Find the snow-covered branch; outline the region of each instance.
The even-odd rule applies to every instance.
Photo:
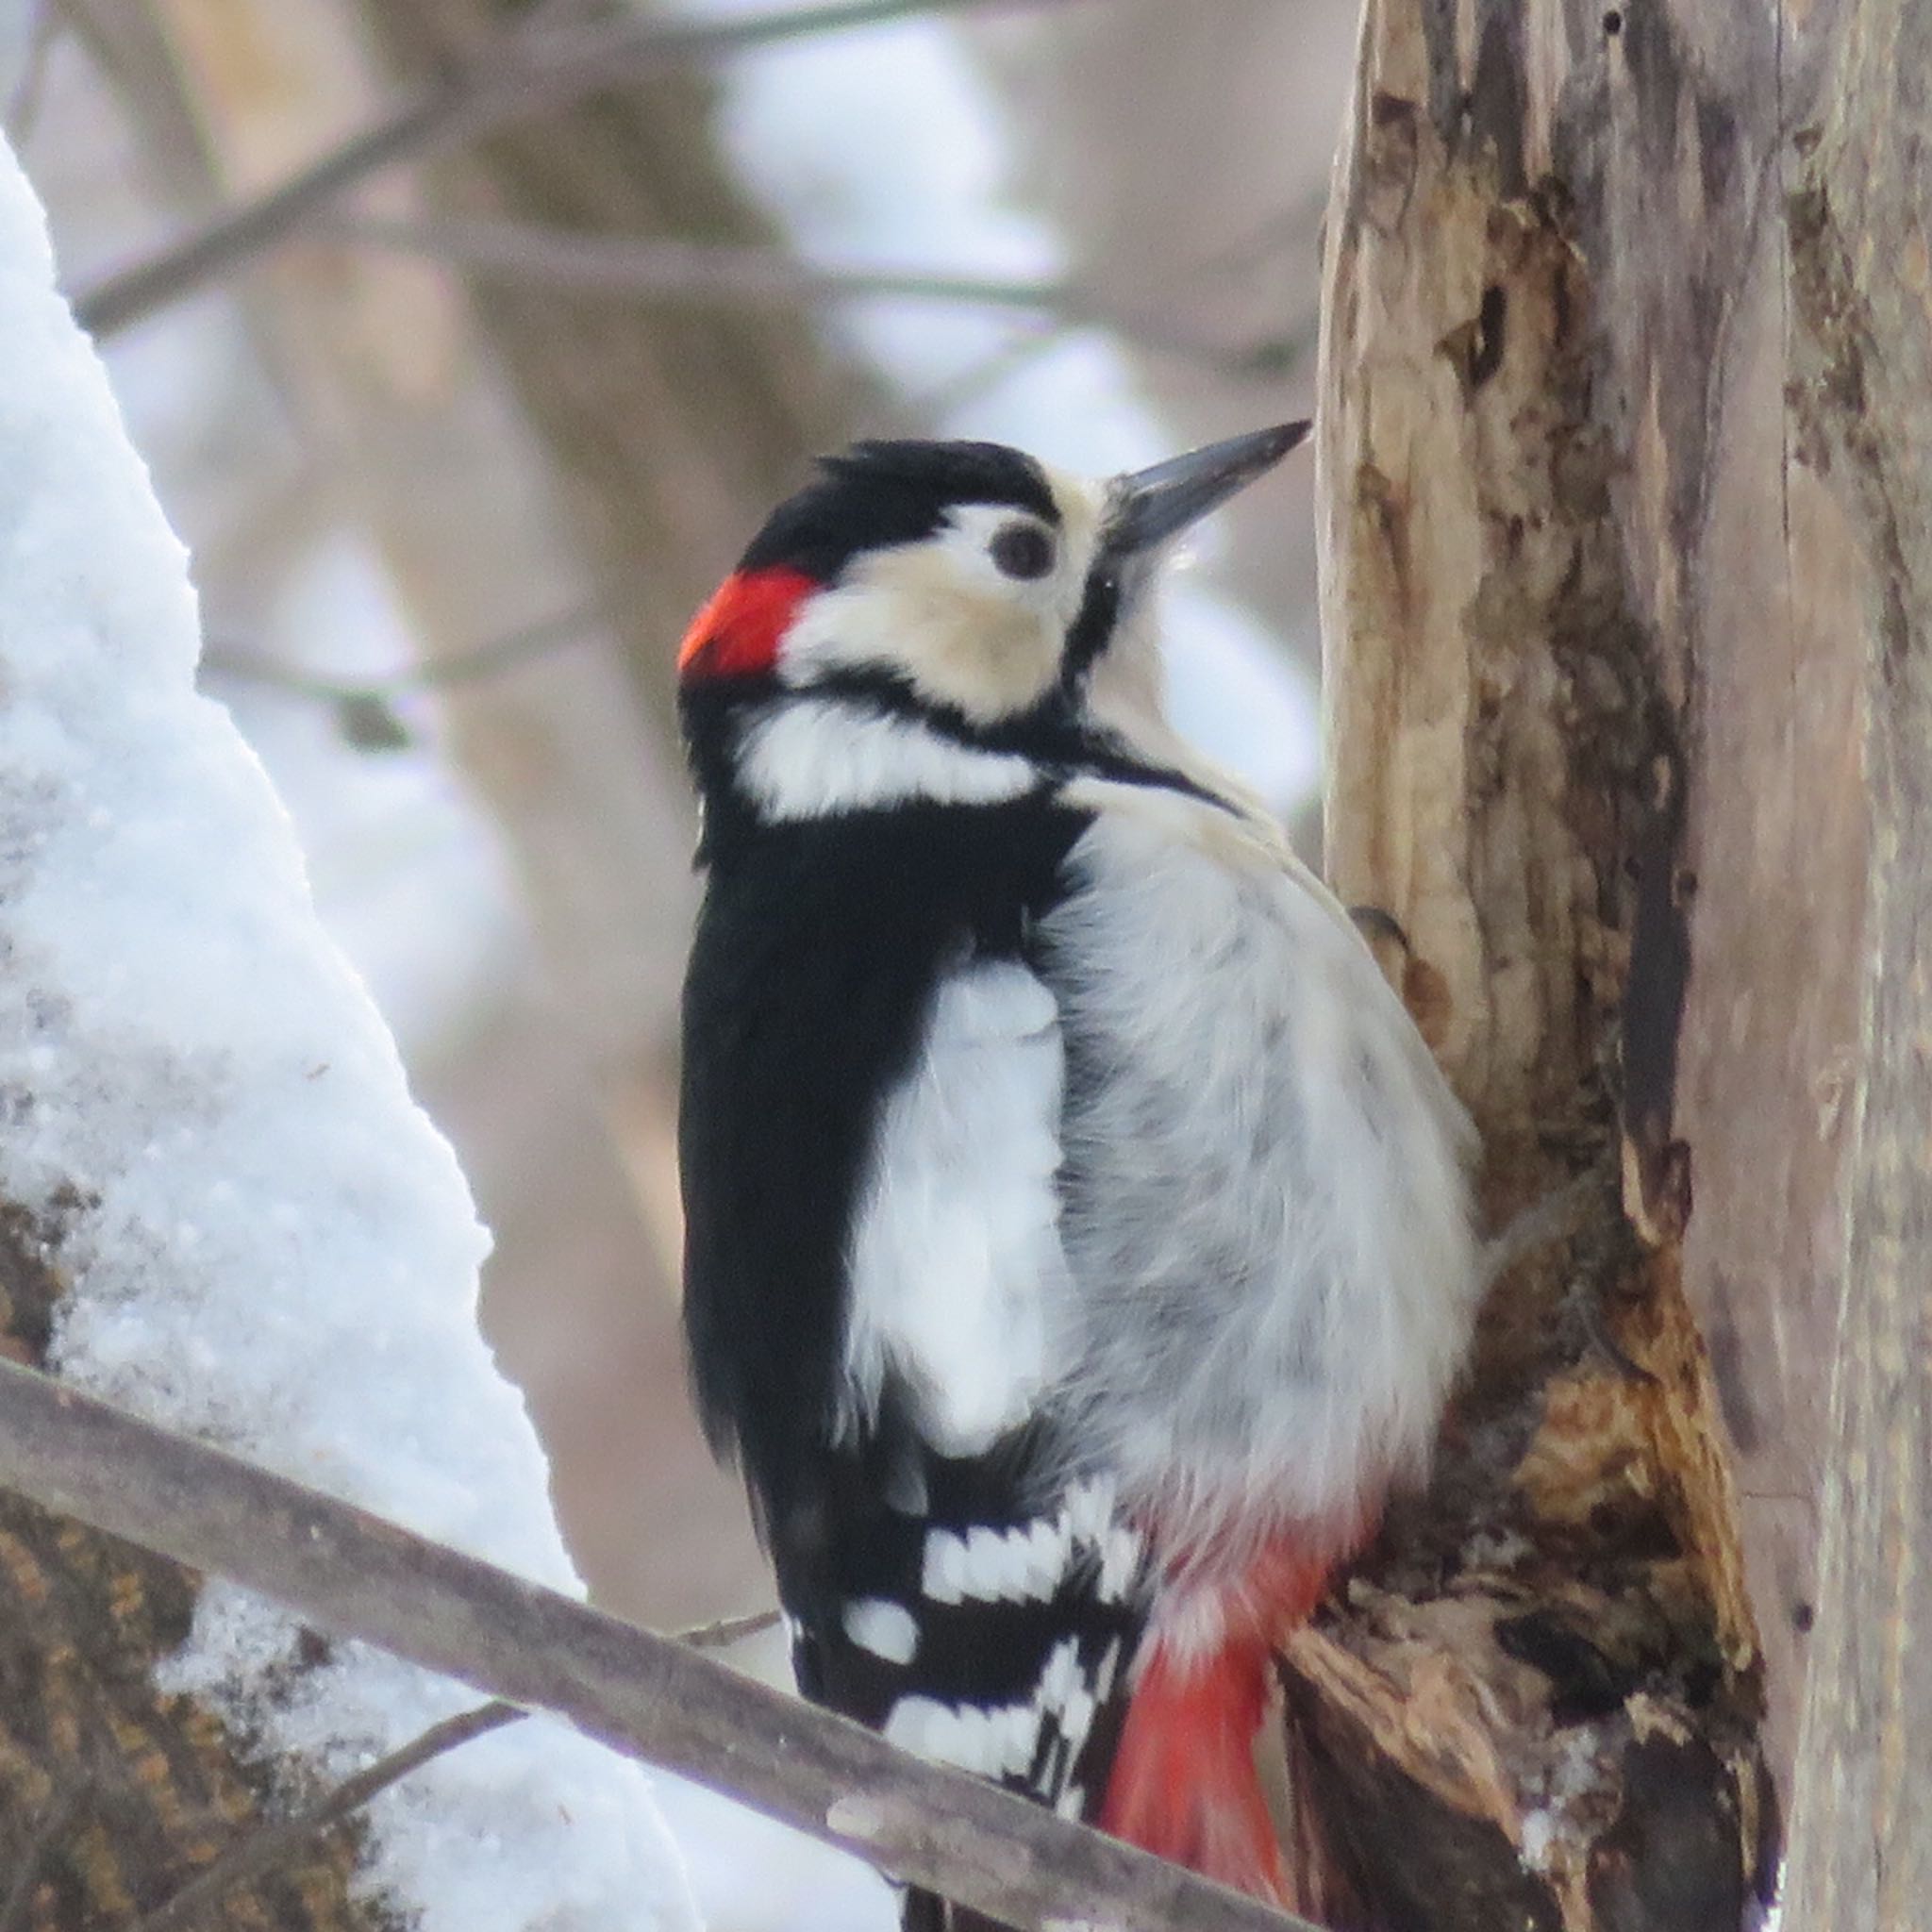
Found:
[[[559,1715],[615,1750],[702,1780],[776,1818],[1019,1928],[1096,1924],[1140,1932],[1315,1932],[1315,1928],[966,1775],[908,1757],[864,1729],[721,1666],[675,1641],[646,1632],[15,1365],[0,1361],[0,1482],[53,1509],[273,1598],[324,1632],[369,1642],[501,1699]]]

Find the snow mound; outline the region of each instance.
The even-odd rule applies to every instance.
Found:
[[[68,1279],[54,1362],[71,1379],[551,1587],[581,1593],[547,1502],[545,1463],[517,1392],[499,1375],[475,1328],[477,1269],[489,1246],[449,1149],[409,1099],[396,1052],[368,996],[315,921],[291,826],[225,713],[193,691],[199,616],[186,564],[125,435],[101,367],[57,294],[42,214],[13,158],[0,146],[0,1196],[37,1216]],[[683,1932],[696,1924],[681,1865],[640,1771],[555,1724],[525,1722],[437,1760],[373,1807],[366,1882],[427,1932]],[[359,1646],[339,1646],[321,1670],[294,1670],[295,1627],[282,1612],[220,1585],[209,1589],[170,1679],[331,1778],[475,1701],[474,1693]]]

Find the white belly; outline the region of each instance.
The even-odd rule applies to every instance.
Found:
[[[1229,1552],[1287,1529],[1346,1531],[1391,1480],[1424,1458],[1473,1319],[1477,1276],[1465,1169],[1472,1130],[1404,1009],[1333,897],[1211,807],[1162,791],[1124,797],[1074,848],[1075,893],[1041,924],[1046,975],[1058,1002],[1067,1063],[1062,1238],[1073,1282],[1066,1334],[1047,1353],[1067,1364],[1078,1441],[1094,1443],[1134,1507],[1186,1545],[1229,1539]]]

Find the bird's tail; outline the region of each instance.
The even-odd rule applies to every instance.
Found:
[[[1287,1903],[1286,1878],[1274,1823],[1257,1775],[1254,1747],[1268,1704],[1273,1651],[1268,1640],[1252,1634],[1199,1657],[1177,1658],[1171,1647],[1152,1638],[1132,1695],[1097,1824],[1103,1830],[1272,1904]],[[994,1923],[914,1890],[906,1896],[902,1932],[1006,1932]]]

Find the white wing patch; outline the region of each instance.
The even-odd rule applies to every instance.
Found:
[[[919,1428],[931,1446],[950,1457],[977,1455],[1026,1417],[1051,1379],[1049,1335],[1063,1328],[1069,1279],[1059,1240],[1058,1188],[1063,1062],[1056,1002],[1038,979],[1018,962],[984,961],[961,969],[939,987],[919,1058],[883,1111],[853,1247],[846,1349],[847,1426],[874,1412],[888,1370],[906,1380]],[[1008,1560],[984,1551],[958,1573],[962,1595],[973,1567]]]
[[[1019,1777],[1032,1766],[1043,1728],[1051,1720],[1067,1742],[1062,1762],[1076,1762],[1098,1708],[1096,1690],[1080,1666],[1077,1639],[1068,1638],[1053,1646],[1032,1696],[1024,1702],[990,1707],[949,1704],[918,1695],[899,1699],[889,1714],[882,1733],[887,1740],[927,1759],[994,1779]],[[1065,1796],[1041,1790],[1041,1796]]]
[[[1023,796],[1038,780],[1036,769],[1022,756],[980,750],[955,741],[910,720],[884,715],[840,698],[798,696],[780,699],[751,720],[740,741],[740,777],[757,808],[771,822],[812,820],[842,811],[881,808],[921,799],[952,804],[991,804]]]
[[[843,1607],[842,1622],[846,1636],[858,1647],[898,1666],[909,1664],[917,1654],[919,1631],[916,1621],[907,1608],[887,1599],[868,1598],[852,1601]]]
[[[1032,1704],[985,1707],[945,1704],[926,1697],[902,1697],[891,1709],[882,1734],[888,1740],[926,1759],[992,1778],[1019,1775],[1028,1767],[1034,1755],[1040,1724],[1039,1714]]]
[[[921,1593],[930,1601],[954,1606],[967,1600],[989,1602],[1048,1602],[1070,1573],[1075,1547],[1066,1515],[1042,1518],[1024,1527],[1000,1531],[982,1526],[961,1535],[942,1529],[928,1530],[924,1547]]]

